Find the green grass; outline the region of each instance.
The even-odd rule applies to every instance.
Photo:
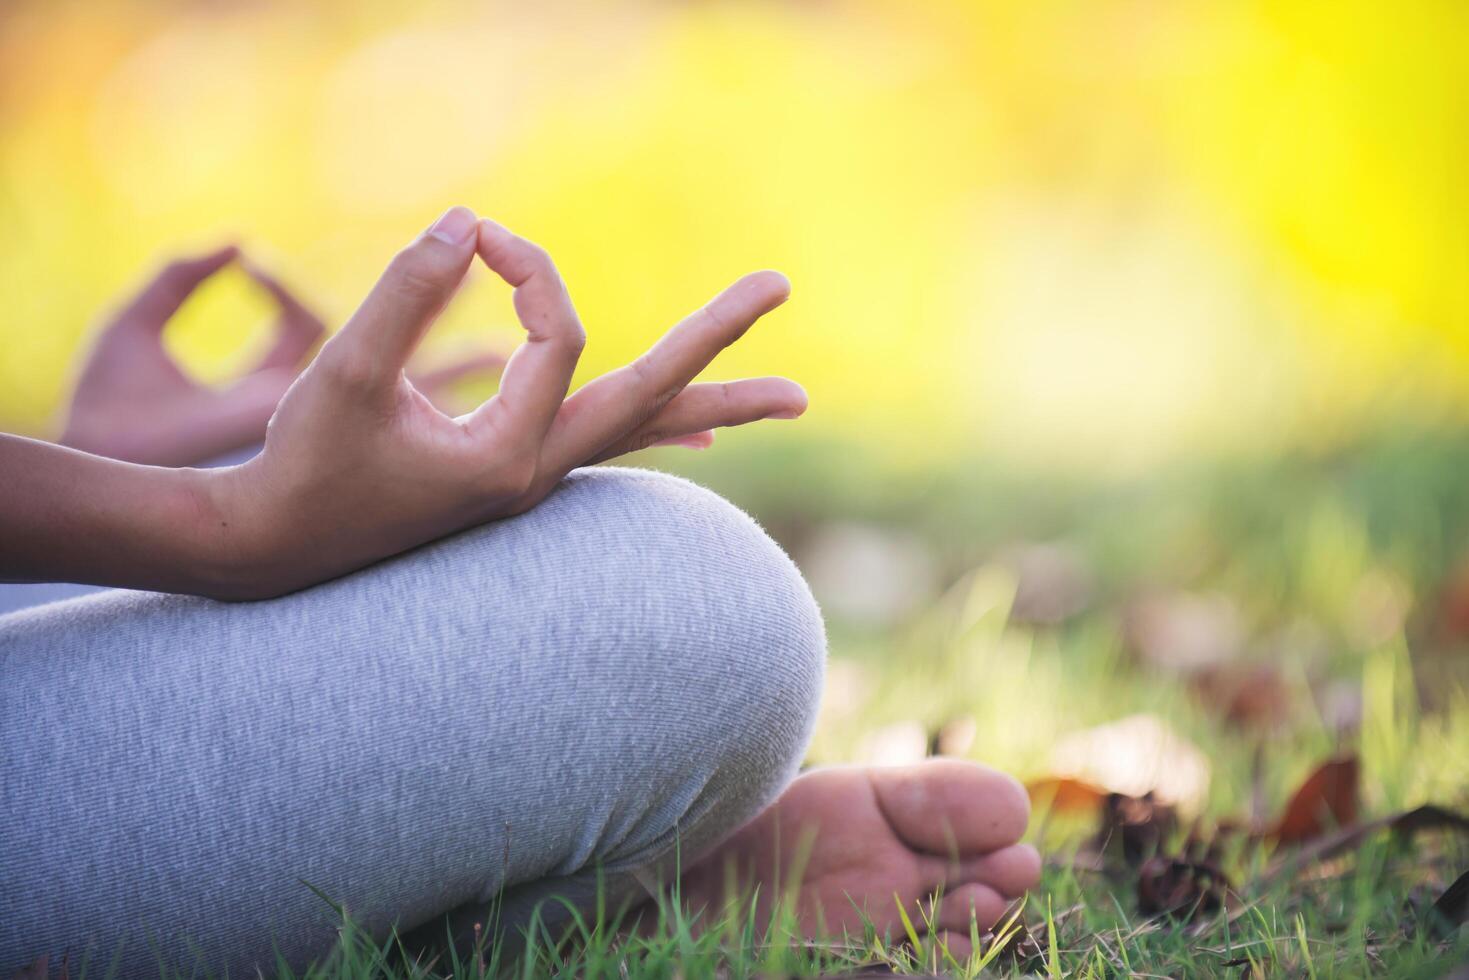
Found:
[[[615,980],[637,978],[883,975],[1102,977],[1145,976],[1436,977],[1469,958],[1469,936],[1446,942],[1432,934],[1411,904],[1420,895],[1424,862],[1378,840],[1358,853],[1349,870],[1337,870],[1305,882],[1293,881],[1256,896],[1234,913],[1190,924],[1139,917],[1119,895],[1119,883],[1067,870],[1049,870],[1041,890],[993,937],[976,941],[974,954],[961,960],[920,936],[921,922],[895,935],[878,936],[870,929],[841,943],[811,944],[798,939],[788,914],[757,922],[749,905],[714,922],[692,922],[672,901],[661,906],[650,934],[630,938],[620,921],[577,915],[569,933],[531,926],[527,948],[509,957],[490,947],[479,954],[416,963],[395,942],[375,943],[345,923],[338,946],[325,962],[298,976],[312,978],[525,978],[549,976]],[[1025,921],[1029,938],[1021,952],[1017,925]]]
[[[1363,819],[1428,802],[1469,812],[1469,625],[1454,622],[1459,571],[1469,559],[1469,433],[1391,433],[1327,455],[1191,465],[1133,481],[1092,482],[1033,474],[993,475],[981,467],[851,480],[859,466],[815,447],[785,460],[702,462],[695,474],[753,509],[797,554],[826,521],[842,520],[900,529],[924,542],[945,585],[912,616],[879,628],[834,620],[831,624],[833,670],[853,682],[825,711],[810,755],[815,763],[855,760],[873,731],[900,722],[931,732],[964,718],[975,734],[961,753],[1031,778],[1048,775],[1056,742],[1088,727],[1144,712],[1203,750],[1210,768],[1198,826],[1276,815],[1305,774],[1334,752],[1361,757]],[[1434,977],[1469,959],[1469,929],[1435,933],[1424,910],[1469,864],[1469,839],[1433,832],[1404,841],[1382,832],[1344,855],[1262,884],[1278,849],[1226,841],[1217,857],[1234,893],[1227,912],[1183,921],[1140,913],[1136,867],[1076,860],[1097,828],[1095,817],[1036,814],[1031,834],[1048,858],[1043,884],[1018,914],[1029,941],[1012,931],[961,962],[906,935],[867,934],[820,946],[799,942],[786,914],[757,922],[748,906],[696,929],[675,903],[664,903],[646,934],[628,938],[617,921],[581,916],[565,940],[537,929],[521,952],[488,951],[486,961],[415,963],[345,927],[339,948],[311,977],[729,977],[847,974],[886,969],[905,974],[1077,976]],[[1282,705],[1272,726],[1231,721],[1188,673],[1150,660],[1129,627],[1138,595],[1218,595],[1232,608],[1240,637],[1224,668],[1263,664],[1276,670]],[[1027,540],[1064,547],[1091,571],[1091,595],[1079,610],[1055,624],[1026,621],[1014,604],[1022,583],[1005,555]],[[1178,850],[1183,828],[1161,845]]]

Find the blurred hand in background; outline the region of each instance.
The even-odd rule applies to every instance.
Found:
[[[62,444],[93,453],[138,463],[171,466],[191,465],[260,442],[271,413],[326,330],[321,320],[278,280],[244,258],[234,245],[211,253],[170,262],[102,330],[87,355],[68,409]],[[162,343],[164,328],[192,293],[213,275],[235,262],[273,299],[278,311],[273,344],[255,367],[229,385],[218,389],[191,378],[170,355]]]
[[[112,458],[149,465],[186,466],[209,461],[262,443],[270,416],[326,332],[323,322],[288,286],[230,245],[208,254],[171,261],[103,328],[85,358],[68,410],[61,442],[70,447]],[[212,276],[234,263],[271,298],[277,310],[272,344],[257,364],[223,388],[205,384],[188,375],[163,345],[163,331],[187,299]],[[452,388],[465,378],[499,371],[506,359],[501,353],[484,351],[414,374],[414,385],[436,403],[452,402]]]

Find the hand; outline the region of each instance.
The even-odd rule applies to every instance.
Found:
[[[101,331],[88,355],[73,395],[61,444],[118,460],[164,466],[196,465],[262,443],[269,418],[324,332],[323,322],[279,280],[230,246],[206,255],[170,263]],[[277,311],[274,342],[259,364],[222,389],[205,385],[188,376],[162,345],[163,330],[187,298],[209,278],[234,262],[272,299]],[[498,371],[506,359],[497,353],[485,352],[439,366],[414,378],[418,388],[434,399],[447,397],[452,386],[467,376]]]
[[[62,443],[71,447],[125,461],[168,466],[192,465],[259,442],[275,406],[324,332],[322,322],[278,280],[242,257],[232,245],[207,255],[171,262],[102,330],[85,362],[69,410]],[[278,311],[274,342],[260,363],[224,389],[208,387],[187,376],[162,345],[162,330],[190,295],[211,276],[235,261],[272,299]]]
[[[241,599],[276,595],[333,577],[457,530],[530,509],[573,468],[667,441],[708,444],[714,427],[799,416],[807,404],[801,387],[783,378],[762,378],[719,384],[690,384],[715,356],[788,296],[788,282],[775,272],[746,275],[678,325],[636,361],[566,394],[586,338],[561,278],[544,250],[463,208],[454,208],[396,257],[355,315],[324,347],[279,403],[260,456],[236,468],[203,472],[208,512],[218,518],[220,539],[208,551],[229,570],[202,592]],[[476,254],[514,289],[514,305],[528,336],[505,365],[499,393],[471,412],[453,419],[441,412],[404,375],[403,367],[464,276]]]

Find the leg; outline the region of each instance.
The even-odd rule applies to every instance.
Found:
[[[108,590],[100,587],[67,583],[0,583],[0,615],[49,603],[63,601]]]
[[[331,947],[336,916],[306,885],[318,887],[374,933],[415,926],[548,881],[583,889],[599,864],[613,880],[711,846],[763,808],[792,777],[813,722],[825,650],[819,615],[794,566],[747,517],[704,490],[657,474],[605,469],[577,472],[540,507],[279,601],[231,605],[184,597],[112,593],[12,614],[0,622],[0,976],[43,953],[107,960],[122,943],[122,977],[156,972],[156,953],[244,975],[273,962],[275,948],[297,966]]]

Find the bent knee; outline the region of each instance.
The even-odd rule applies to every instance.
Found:
[[[712,491],[680,478],[646,470],[604,467],[575,471],[558,491],[558,506],[589,510],[597,523],[627,531],[619,539],[623,548],[644,552],[658,568],[655,586],[674,599],[671,608],[656,600],[645,605],[672,615],[675,641],[666,647],[673,660],[665,664],[679,680],[688,680],[690,661],[699,667],[692,680],[705,686],[702,695],[739,704],[747,719],[739,734],[753,737],[743,749],[792,766],[798,761],[813,725],[824,673],[826,642],[820,612],[808,586],[791,559],[750,516]]]
[[[717,495],[682,479],[649,471],[602,467],[576,470],[533,510],[450,538],[396,564],[381,587],[362,591],[374,609],[392,603],[425,621],[421,632],[453,641],[421,649],[412,664],[437,688],[452,687],[466,719],[488,708],[503,717],[505,692],[532,691],[536,706],[536,736],[516,751],[557,753],[582,773],[616,773],[616,787],[592,807],[559,869],[576,869],[590,855],[610,863],[637,863],[678,837],[691,844],[727,832],[769,802],[796,771],[814,725],[825,663],[825,634],[815,601],[795,565],[750,517]],[[494,683],[482,683],[488,666]]]
[[[681,831],[692,846],[724,836],[768,804],[796,773],[811,735],[821,694],[826,654],[825,632],[816,602],[794,563],[752,518],[716,494],[678,477],[633,469],[599,468],[575,472],[546,503],[554,509],[545,516],[637,530],[608,540],[655,556],[655,585],[671,602],[630,591],[632,601],[643,603],[648,614],[668,616],[661,653],[640,658],[649,672],[645,683],[665,689],[658,712],[680,732],[682,753],[693,770],[708,774],[696,799],[689,801]]]

